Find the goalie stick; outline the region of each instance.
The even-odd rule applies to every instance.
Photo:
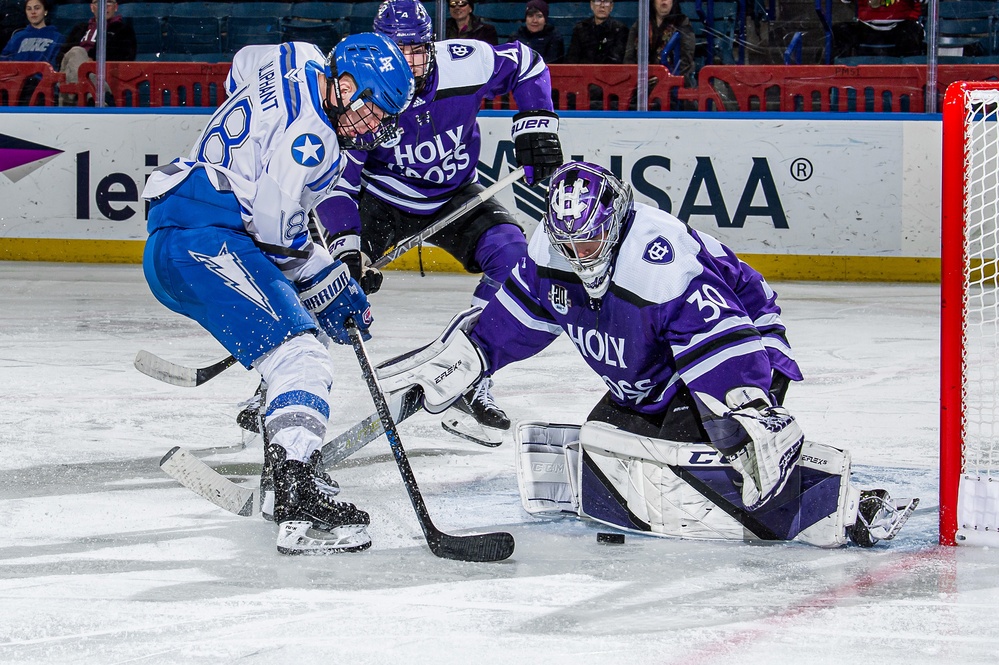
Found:
[[[191,368],[165,360],[148,351],[140,350],[135,358],[134,365],[141,372],[155,379],[181,387],[197,387],[210,380],[237,362],[232,356],[202,368]],[[524,175],[524,167],[518,167],[486,189],[467,200],[452,213],[399,243],[395,247],[372,264],[375,269],[383,268],[409,250],[471,211],[520,178]]]
[[[498,532],[460,536],[452,535],[440,531],[432,522],[403,447],[387,403],[377,382],[374,371],[363,344],[360,332],[353,318],[347,318],[345,325],[360,366],[362,374],[375,405],[408,494],[431,552],[437,557],[455,560],[475,562],[487,562],[504,560],[512,555],[515,545],[514,536],[505,532]]]
[[[184,486],[223,509],[240,516],[252,516],[259,512],[259,487],[240,484],[231,481],[184,448],[176,445],[160,460],[160,468]],[[377,414],[373,414],[323,445],[321,451],[324,470],[336,465],[382,435],[386,431]],[[400,422],[421,410],[421,391],[417,387],[405,394],[399,416]]]

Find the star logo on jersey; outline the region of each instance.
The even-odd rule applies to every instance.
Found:
[[[448,52],[452,60],[460,60],[468,57],[476,50],[471,46],[467,44],[448,44]]]
[[[307,133],[301,135],[295,139],[292,145],[292,156],[296,163],[306,167],[312,167],[321,163],[325,156],[325,148],[320,138],[316,134]]]
[[[64,151],[34,143],[8,135],[0,134],[0,172],[13,182],[17,182],[30,174]]]
[[[674,260],[675,256],[674,250],[668,240],[661,236],[648,243],[643,253],[643,260],[652,264],[661,265],[670,263]]]
[[[571,307],[571,301],[569,300],[566,288],[560,285],[552,284],[549,294],[549,299],[555,311],[562,315],[566,315]]]
[[[562,221],[580,219],[586,208],[586,204],[581,197],[589,192],[584,181],[576,178],[571,184],[565,180],[560,182],[552,195],[550,208],[555,217]],[[570,225],[569,230],[573,230]]]
[[[226,286],[232,289],[266,312],[278,322],[280,318],[264,293],[258,286],[237,255],[229,252],[224,242],[217,256],[201,254],[189,250],[190,255],[223,280]]]

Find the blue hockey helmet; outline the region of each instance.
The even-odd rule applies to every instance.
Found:
[[[622,228],[633,208],[633,190],[604,167],[582,161],[570,161],[557,168],[551,177],[543,222],[545,231],[554,249],[568,261],[573,270],[580,278],[589,295],[594,298],[601,298],[609,288],[611,269]]]
[[[435,64],[434,39],[432,20],[422,3],[417,0],[385,0],[379,7],[373,25],[375,31],[387,36],[403,49],[413,70],[417,91],[421,90],[427,78],[433,70]]]
[[[340,144],[347,149],[372,149],[396,135],[398,115],[408,107],[414,93],[414,81],[411,69],[398,46],[385,36],[374,33],[360,33],[346,37],[333,48],[327,60],[327,73],[328,83],[333,89],[338,106],[326,108],[331,120],[339,130],[340,118],[349,110],[362,112],[366,103],[372,103],[385,115],[376,129],[364,131],[353,137],[340,136]],[[349,100],[342,100],[337,80],[344,75],[350,75],[356,86],[356,91]]]

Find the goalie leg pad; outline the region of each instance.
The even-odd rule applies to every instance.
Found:
[[[384,362],[377,366],[376,373],[381,388],[390,404],[396,394],[404,393],[414,386],[420,386],[423,391],[423,405],[426,410],[435,414],[443,412],[470,387],[478,382],[483,374],[485,363],[478,349],[467,336],[465,329],[474,321],[481,310],[473,308],[457,315],[438,338],[430,344]]]
[[[570,472],[576,457],[575,451],[568,450],[578,439],[579,425],[553,424],[535,421],[526,421],[518,424],[514,434],[517,478],[522,504],[527,513],[540,517],[558,517],[577,513],[578,506]]]
[[[829,548],[843,546],[847,541],[847,528],[856,522],[860,491],[849,483],[851,463],[849,452],[821,444],[807,442],[803,448],[799,464],[804,475],[810,472],[813,477],[818,473],[830,475],[815,484],[808,483],[809,487],[801,495],[800,519],[806,526],[798,533],[796,540],[820,547]],[[825,491],[821,491],[823,483],[828,486]],[[834,484],[838,479],[838,489]]]

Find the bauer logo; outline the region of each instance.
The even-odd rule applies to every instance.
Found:
[[[321,163],[325,157],[325,148],[320,138],[316,134],[307,133],[301,135],[293,141],[291,150],[294,161],[299,164],[306,167],[312,167]]]
[[[448,52],[452,60],[460,60],[468,57],[476,50],[470,45],[462,43],[448,44]]]
[[[655,240],[651,241],[646,247],[643,254],[643,260],[649,263],[660,265],[671,263],[674,259],[674,251],[668,240],[659,235]]]

